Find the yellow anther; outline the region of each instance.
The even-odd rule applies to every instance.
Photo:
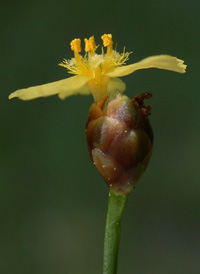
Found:
[[[84,40],[85,44],[85,52],[88,52],[90,49],[89,41],[86,37]]]
[[[111,45],[111,48],[113,44],[112,35],[113,34],[105,34],[101,36],[101,38],[103,41],[103,43],[104,47],[110,47]]]
[[[72,51],[77,52],[81,52],[81,40],[79,39],[75,39],[73,40],[72,40],[70,44],[71,48]]]
[[[87,52],[91,51],[94,52],[96,50],[97,46],[96,47],[94,36],[92,36],[88,39],[85,38],[84,40],[85,42],[85,51]]]

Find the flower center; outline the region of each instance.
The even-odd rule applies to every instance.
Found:
[[[106,52],[105,54],[102,46],[102,53],[97,55],[96,51],[98,47],[95,42],[94,36],[92,36],[88,39],[86,38],[84,39],[85,45],[85,55],[83,56],[80,54],[81,50],[81,40],[76,38],[70,42],[71,49],[74,53],[74,57],[70,60],[65,59],[60,65],[68,69],[68,72],[72,74],[76,74],[89,77],[90,79],[87,84],[92,92],[94,99],[98,102],[101,98],[107,94],[107,87],[110,77],[106,76],[106,74],[116,67],[124,65],[128,58],[130,53],[126,53],[125,50],[121,53],[119,53],[115,50],[113,50],[113,42],[111,34],[105,34],[101,36],[103,42],[103,46],[107,48]]]
[[[100,82],[102,76],[113,69],[114,67],[118,66],[122,66],[128,59],[130,53],[123,51],[123,53],[119,53],[115,50],[113,50],[113,42],[111,34],[105,34],[100,37],[103,41],[103,46],[107,48],[106,54],[102,48],[102,54],[97,54],[96,51],[98,47],[95,42],[94,36],[92,36],[88,39],[84,38],[85,46],[85,55],[83,56],[80,55],[81,49],[81,39],[75,39],[71,41],[71,48],[74,53],[74,57],[70,60],[64,60],[60,65],[68,69],[69,73],[82,75],[87,76]]]

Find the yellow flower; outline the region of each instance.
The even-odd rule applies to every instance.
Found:
[[[23,100],[31,100],[40,97],[44,97],[56,94],[62,99],[63,99],[71,95],[80,94],[84,94],[84,95],[92,93],[95,102],[100,103],[107,95],[110,91],[118,89],[122,93],[126,87],[124,82],[118,78],[124,76],[128,75],[139,69],[156,68],[169,70],[181,73],[185,73],[186,67],[184,61],[168,55],[159,55],[146,58],[139,62],[125,66],[125,64],[129,57],[130,53],[124,51],[120,53],[113,49],[113,42],[111,33],[102,35],[103,44],[107,49],[106,54],[103,49],[101,54],[96,53],[97,45],[96,47],[94,36],[90,37],[89,39],[85,39],[85,56],[80,56],[81,48],[81,39],[74,39],[71,43],[71,48],[74,52],[74,58],[67,60],[66,59],[59,65],[67,68],[68,72],[76,75],[66,79],[46,84],[18,90],[10,94],[9,99],[17,97]]]

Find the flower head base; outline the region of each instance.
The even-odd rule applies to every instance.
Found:
[[[128,97],[116,91],[110,93],[101,107],[97,104],[93,103],[89,111],[87,124],[86,127],[86,132],[89,155],[93,163],[109,187],[114,190],[115,193],[122,194],[127,196],[134,188],[138,180],[144,172],[147,166],[151,156],[153,148],[153,132],[148,117],[150,114],[150,106],[144,104],[144,100],[153,96],[149,93],[145,93],[138,95],[132,100]]]
[[[167,55],[159,55],[146,58],[139,62],[129,65],[124,65],[129,58],[130,53],[124,51],[120,53],[113,49],[113,42],[111,33],[102,35],[103,44],[107,49],[105,53],[102,47],[102,54],[97,54],[96,51],[97,47],[95,41],[94,36],[92,36],[88,39],[85,39],[85,56],[80,55],[81,49],[81,39],[73,39],[71,43],[71,48],[74,52],[74,57],[70,60],[64,59],[60,66],[67,68],[68,72],[75,75],[66,79],[51,83],[18,90],[9,95],[9,99],[17,97],[23,100],[29,100],[40,97],[44,97],[58,94],[61,99],[63,99],[71,95],[80,94],[84,94],[84,95],[92,93],[95,102],[101,105],[101,104],[110,92],[116,90],[123,92],[126,87],[124,82],[118,78],[130,74],[139,69],[156,68],[170,70],[181,73],[185,73],[186,66],[183,61],[174,57]]]

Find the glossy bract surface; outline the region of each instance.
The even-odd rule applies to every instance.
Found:
[[[129,194],[134,187],[137,181],[143,173],[146,168],[152,153],[153,137],[153,133],[148,118],[136,102],[128,97],[116,91],[110,94],[102,105],[101,107],[95,103],[92,104],[89,112],[86,130],[88,147],[90,156],[94,164],[108,185],[116,191]]]

